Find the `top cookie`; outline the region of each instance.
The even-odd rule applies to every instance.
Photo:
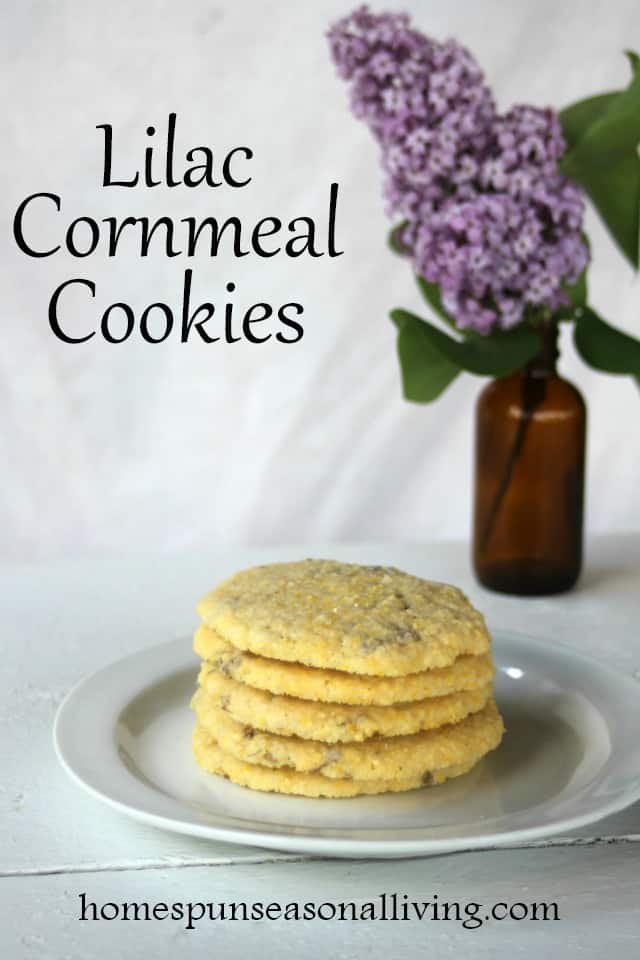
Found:
[[[277,659],[372,676],[400,676],[451,664],[460,654],[480,654],[489,650],[490,638],[483,618],[458,588],[447,584],[424,580],[391,567],[367,566],[324,560],[306,560],[254,567],[236,573],[202,598],[197,608],[204,622],[237,648]]]

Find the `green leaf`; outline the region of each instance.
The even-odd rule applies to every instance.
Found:
[[[570,301],[569,305],[560,307],[554,310],[552,315],[554,320],[559,321],[567,320],[572,321],[576,320],[576,315],[578,308],[585,306],[587,301],[588,293],[588,288],[587,277],[589,266],[588,262],[584,269],[574,284],[562,283],[563,288],[568,295]],[[591,246],[589,238],[583,230],[581,237],[590,252]]]
[[[553,318],[560,321],[565,320],[573,321],[576,317],[576,311],[586,304],[588,294],[587,283],[587,279],[588,265],[582,272],[575,284],[563,284],[564,290],[568,293],[570,300],[570,304],[566,306],[562,306],[553,311]]]
[[[446,310],[442,304],[439,285],[431,283],[421,276],[416,275],[416,281],[424,299],[429,306],[435,311],[437,315],[453,328],[457,329],[455,320]]]
[[[566,284],[565,289],[569,296],[573,308],[584,306],[586,303],[588,294],[587,283],[587,278],[588,266],[586,266],[574,284]]]
[[[635,74],[640,67],[640,55],[636,52],[630,49],[625,51],[625,53],[629,60],[631,65],[632,70]]]
[[[408,221],[404,220],[391,229],[388,236],[388,243],[391,249],[396,253],[406,257],[407,251],[401,244],[398,238],[398,234],[406,225]]]
[[[398,309],[392,311],[391,317],[401,332],[408,328],[421,332],[421,341],[411,341],[417,343],[428,343],[430,352],[434,351],[454,366],[478,375],[491,376],[503,376],[522,366],[540,350],[540,339],[528,324],[522,324],[508,330],[497,330],[488,335],[475,337],[469,340],[461,341],[452,338],[437,328],[408,311]]]
[[[640,137],[640,61],[636,54],[628,52],[633,72],[632,80],[626,89],[617,93],[602,95],[574,105],[561,113],[561,121],[570,147],[561,159],[560,166],[565,173],[583,186],[617,244],[635,269],[640,265],[640,159],[638,152]]]
[[[423,329],[424,325],[416,318],[409,317],[406,321],[396,320],[398,328],[397,348],[401,367],[404,397],[410,401],[424,403],[434,401],[460,372],[460,367],[453,363],[436,348]]]
[[[613,91],[591,97],[573,104],[560,111],[559,115],[565,140],[567,144],[567,152],[571,150],[584,136],[593,123],[601,117],[613,104],[623,91]]]
[[[640,379],[640,341],[606,323],[589,307],[584,307],[580,312],[574,328],[574,339],[576,347],[581,356],[589,365],[598,370],[615,374],[628,374]]]

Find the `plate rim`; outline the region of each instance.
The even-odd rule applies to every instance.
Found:
[[[286,832],[282,824],[272,824],[270,830],[202,822],[163,815],[117,798],[84,778],[69,761],[61,735],[68,713],[76,707],[75,702],[89,685],[111,671],[122,670],[128,663],[164,650],[179,650],[181,655],[173,666],[162,670],[163,677],[188,667],[185,639],[175,638],[137,650],[107,664],[78,681],[65,696],[57,709],[53,726],[53,745],[58,760],[70,779],[86,793],[115,810],[139,822],[175,833],[280,852],[344,858],[417,857],[452,852],[525,846],[534,842],[581,827],[621,811],[640,799],[640,768],[636,781],[593,809],[552,821],[510,830],[455,837],[393,838],[325,835],[329,831],[349,828],[313,827],[298,827],[295,832]],[[597,670],[603,681],[623,686],[640,698],[637,681],[594,656],[577,651],[567,644],[507,628],[490,627],[498,646],[502,641],[582,662]],[[127,703],[150,687],[157,678],[150,673],[148,681],[129,697]],[[373,827],[377,831],[425,830],[429,827]],[[110,718],[113,731],[124,708],[120,704]],[[124,771],[136,780],[134,775],[120,759]],[[197,671],[197,659],[193,659],[193,670]],[[146,790],[160,790],[144,784]],[[323,835],[315,834],[321,828]]]

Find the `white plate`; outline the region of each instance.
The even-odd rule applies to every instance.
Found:
[[[159,827],[198,836],[283,850],[344,857],[405,857],[523,842],[575,828],[624,808],[640,797],[640,690],[635,682],[598,663],[560,646],[501,631],[494,631],[494,657],[497,667],[496,696],[508,729],[502,744],[467,775],[442,785],[400,794],[338,800],[313,800],[254,792],[199,770],[190,754],[190,735],[193,719],[188,706],[198,670],[189,640],[168,643],[137,653],[106,668],[79,684],[60,706],[53,735],[58,756],[71,777],[88,792],[126,814]]]

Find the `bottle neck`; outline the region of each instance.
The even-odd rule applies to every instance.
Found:
[[[538,334],[540,338],[540,351],[525,365],[524,372],[528,377],[537,378],[547,378],[556,375],[556,362],[559,355],[558,344],[558,325],[551,321],[544,321],[538,328]]]

